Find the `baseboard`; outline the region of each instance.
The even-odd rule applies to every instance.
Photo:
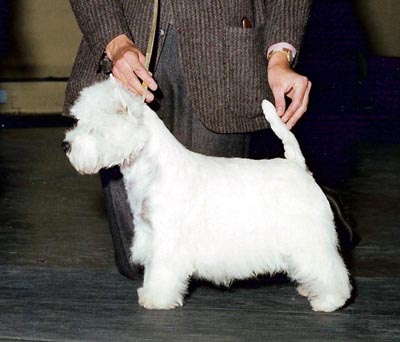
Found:
[[[0,105],[0,114],[20,114],[25,115],[48,114],[61,113],[65,95],[66,81],[31,81],[29,82],[0,82],[0,91],[2,91],[2,102]]]

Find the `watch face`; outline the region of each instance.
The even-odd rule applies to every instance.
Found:
[[[283,48],[282,51],[286,53],[287,57],[289,62],[292,62],[293,60],[293,55],[291,50],[287,48]]]
[[[293,60],[293,55],[291,50],[286,48],[281,48],[283,49],[271,50],[267,58],[270,59],[273,54],[277,52],[280,52],[285,53],[286,56],[289,63],[291,63]]]

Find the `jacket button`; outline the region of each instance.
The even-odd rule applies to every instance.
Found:
[[[250,20],[246,17],[243,17],[242,20],[242,27],[245,28],[252,28],[252,24]]]

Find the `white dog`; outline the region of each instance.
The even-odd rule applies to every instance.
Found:
[[[69,131],[63,144],[70,162],[82,174],[97,173],[100,169],[120,165],[135,223],[135,231],[131,254],[132,261],[143,265],[145,270],[143,286],[138,291],[140,305],[149,309],[170,309],[181,305],[191,276],[209,280],[217,284],[229,285],[233,280],[247,278],[262,274],[286,273],[297,284],[299,293],[308,298],[314,310],[329,312],[342,307],[350,296],[351,288],[348,273],[337,249],[338,242],[331,210],[328,201],[307,170],[304,159],[296,139],[281,121],[271,103],[263,101],[262,108],[275,133],[283,141],[286,159],[259,160],[208,157],[189,151],[177,141],[154,112],[135,95],[127,90],[112,78],[83,90],[71,111],[78,121],[76,127]]]

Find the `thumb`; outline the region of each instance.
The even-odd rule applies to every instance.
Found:
[[[272,90],[275,102],[275,107],[277,112],[279,116],[282,116],[284,113],[286,108],[285,95],[282,89],[280,88],[279,88],[272,89]]]

